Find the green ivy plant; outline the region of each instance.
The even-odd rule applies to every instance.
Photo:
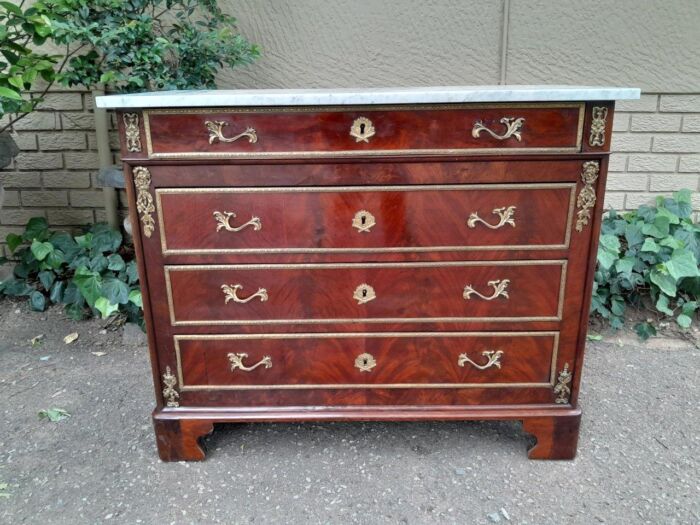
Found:
[[[626,305],[646,306],[649,298],[655,312],[661,316],[673,318],[680,327],[686,328],[690,326],[698,308],[700,295],[700,271],[697,264],[700,259],[700,225],[692,221],[691,191],[683,190],[673,194],[673,198],[657,197],[656,206],[641,206],[638,210],[620,215],[612,211],[603,218],[591,310],[617,329],[623,326]],[[634,325],[639,336],[644,339],[656,334],[656,327],[647,320]]]
[[[222,12],[215,0],[44,0],[37,4],[41,13],[51,17],[53,25],[52,40],[65,48],[65,54],[70,58],[60,77],[61,82],[68,85],[96,86],[102,84],[112,90],[135,92],[149,90],[215,88],[215,74],[225,65],[232,67],[249,63],[259,56],[259,49],[236,32],[236,19]]]
[[[142,299],[138,281],[138,273],[133,251],[124,244],[121,233],[102,223],[89,226],[82,235],[75,236],[63,231],[50,231],[45,218],[32,218],[22,234],[10,234],[5,238],[15,266],[11,277],[0,282],[0,295],[13,296],[26,296],[32,310],[43,311],[51,304],[63,304],[69,317],[78,320],[97,315],[104,319],[116,315],[143,326]]]
[[[55,80],[56,67],[59,57],[37,51],[36,46],[41,46],[52,34],[51,19],[36,5],[23,10],[21,1],[19,6],[7,1],[0,1],[0,118],[8,114],[15,115],[0,127],[0,134],[10,128],[14,123],[35,109]],[[30,99],[26,94],[40,79],[45,82],[43,93]]]

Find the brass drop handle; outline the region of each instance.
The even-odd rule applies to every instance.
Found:
[[[368,353],[362,353],[356,357],[355,362],[355,367],[359,369],[362,372],[371,372],[373,368],[377,365],[376,361],[372,355]]]
[[[521,141],[521,131],[525,121],[525,118],[521,117],[517,118],[509,117],[500,118],[500,123],[506,127],[506,131],[501,135],[486,127],[481,120],[475,121],[472,131],[472,137],[478,139],[482,131],[486,132],[494,138],[498,140],[505,140],[510,138],[514,138],[518,141]]]
[[[232,372],[238,369],[245,372],[249,372],[255,369],[260,366],[263,366],[268,369],[272,367],[272,361],[270,356],[265,356],[257,363],[251,366],[247,366],[243,364],[243,360],[248,357],[248,353],[229,353],[228,358],[230,362]]]
[[[487,222],[479,216],[477,212],[472,212],[467,222],[468,228],[475,228],[477,223],[481,223],[487,227],[487,228],[495,230],[507,225],[514,227],[516,226],[514,217],[516,206],[510,206],[506,207],[501,207],[492,209],[492,214],[497,215],[500,219],[495,225]]]
[[[230,137],[225,137],[223,134],[223,128],[229,125],[229,123],[224,121],[205,121],[205,126],[209,132],[209,144],[213,144],[217,140],[223,143],[229,143],[234,142],[244,137],[248,138],[249,143],[256,143],[258,139],[256,130],[252,127],[248,127],[242,132],[237,135]]]
[[[504,352],[500,350],[494,351],[492,350],[482,351],[481,355],[486,358],[486,363],[482,364],[475,363],[465,352],[458,356],[458,366],[463,367],[468,363],[475,368],[479,370],[485,370],[494,366],[500,369],[503,366],[500,360]]]
[[[258,231],[262,229],[262,224],[260,218],[253,215],[249,221],[239,226],[235,227],[230,224],[231,219],[236,219],[236,214],[231,211],[218,212],[220,211],[214,211],[213,216],[217,223],[216,231],[218,232],[222,230],[233,232],[238,232],[248,227],[252,227],[254,231]]]
[[[474,295],[484,300],[489,301],[493,300],[500,296],[507,298],[509,298],[509,294],[507,290],[510,280],[506,279],[496,280],[488,281],[487,285],[495,290],[493,292],[489,297],[474,289],[471,284],[465,286],[463,293],[463,298],[466,300],[470,300],[471,296]]]
[[[247,303],[255,298],[259,298],[262,303],[268,300],[268,294],[266,288],[259,288],[257,292],[245,298],[239,298],[237,294],[244,287],[240,284],[236,284],[232,285],[222,284],[221,288],[225,296],[225,305],[230,301],[237,303]]]

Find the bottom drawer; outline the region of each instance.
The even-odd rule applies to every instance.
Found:
[[[206,390],[337,389],[348,388],[386,389],[437,388],[516,388],[549,387],[553,386],[558,345],[558,332],[444,332],[440,333],[386,333],[187,335],[176,335],[174,339],[180,387],[181,391]]]

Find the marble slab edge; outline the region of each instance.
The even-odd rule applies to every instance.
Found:
[[[185,107],[272,106],[303,106],[427,104],[521,102],[631,100],[640,98],[640,90],[636,88],[613,87],[559,86],[479,86],[471,87],[389,88],[347,89],[304,89],[214,90],[168,91],[100,96],[95,99],[98,108],[162,108]]]

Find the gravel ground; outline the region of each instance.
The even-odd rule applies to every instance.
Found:
[[[25,306],[3,301],[0,309],[0,482],[10,484],[0,501],[0,523],[84,524],[93,523],[161,524],[212,523],[379,523],[648,524],[700,523],[700,351],[687,341],[662,337],[641,345],[633,336],[617,333],[589,345],[581,401],[584,413],[577,460],[569,462],[527,461],[525,453],[529,438],[515,422],[222,425],[207,439],[208,457],[204,463],[161,463],[157,457],[150,419],[153,395],[148,358],[142,337],[132,330],[105,332],[98,321],[76,323],[65,319],[58,308],[42,314],[27,312]],[[56,423],[38,420],[38,411],[54,407],[66,409],[73,417]],[[62,339],[73,331],[80,337],[68,346]],[[33,347],[29,340],[40,334],[45,337]]]

